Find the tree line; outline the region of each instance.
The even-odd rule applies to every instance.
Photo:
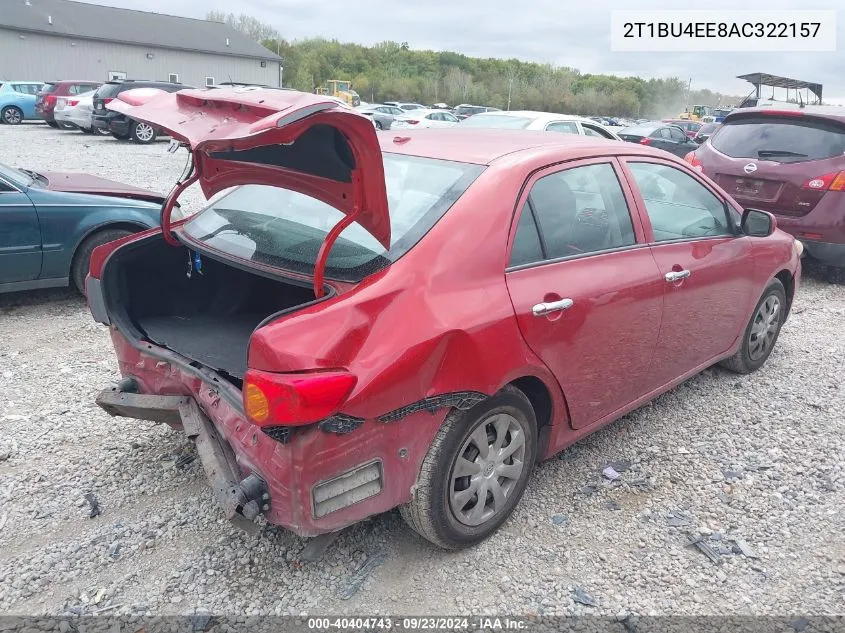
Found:
[[[444,102],[450,104],[469,103],[514,110],[525,109],[587,115],[654,118],[674,116],[695,104],[712,105],[737,105],[743,97],[726,95],[708,90],[690,90],[688,80],[676,77],[653,79],[582,73],[573,68],[511,59],[477,58],[450,51],[413,50],[407,42],[384,41],[372,47],[320,38],[288,41],[273,27],[250,16],[210,12],[206,19],[226,22],[283,58],[283,85],[311,93],[327,79],[349,80],[364,101],[406,100],[430,104]]]

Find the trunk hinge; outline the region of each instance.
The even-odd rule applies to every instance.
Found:
[[[320,247],[315,264],[313,282],[315,298],[322,298],[326,293],[324,287],[324,279],[325,269],[330,251],[337,238],[345,229],[357,219],[362,207],[362,179],[359,169],[354,169],[351,174],[354,202],[352,211],[344,216],[327,234]]]
[[[180,242],[173,236],[171,228],[171,213],[179,197],[185,190],[199,179],[200,175],[200,171],[194,159],[193,151],[189,149],[189,154],[188,162],[182,175],[174,187],[168,195],[162,207],[160,215],[160,223],[164,240],[172,246],[179,246]]]

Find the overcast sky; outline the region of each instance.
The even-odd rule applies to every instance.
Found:
[[[705,88],[742,96],[750,92],[750,85],[734,76],[754,72],[763,72],[824,84],[825,101],[845,103],[845,8],[838,15],[838,53],[611,53],[609,33],[611,9],[684,9],[685,2],[652,0],[518,0],[491,0],[477,1],[443,0],[373,2],[369,0],[242,0],[238,3],[224,0],[90,0],[102,4],[202,18],[211,10],[250,14],[275,26],[287,40],[319,36],[369,45],[384,40],[407,41],[412,48],[456,51],[473,56],[511,58],[569,66],[585,72],[640,76],[645,78],[675,76],[692,80],[693,88]],[[834,0],[764,0],[747,0],[742,4],[732,0],[708,0],[697,8],[731,9],[835,9],[839,3]]]

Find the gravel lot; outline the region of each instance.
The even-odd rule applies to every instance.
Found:
[[[259,537],[244,536],[222,519],[196,460],[183,468],[176,460],[188,447],[180,434],[143,422],[110,418],[92,403],[98,390],[120,377],[106,330],[93,322],[81,298],[70,291],[0,294],[0,614],[51,614],[98,611],[177,614],[203,607],[220,614],[442,614],[470,613],[845,614],[845,288],[806,277],[793,313],[767,366],[747,378],[712,369],[539,467],[516,514],[494,538],[469,551],[444,554],[414,536],[394,511],[347,530],[317,564],[297,560],[304,541],[282,530],[267,527]],[[51,129],[40,125],[0,126],[0,162],[32,168],[81,170],[166,192],[183,165],[184,154],[168,156],[166,140],[147,147]],[[718,566],[696,548],[685,546],[685,532],[699,533],[720,559]],[[600,472],[613,462],[621,475],[611,486]],[[85,494],[93,492],[103,513],[92,519]],[[188,192],[193,205],[202,200],[197,192]]]

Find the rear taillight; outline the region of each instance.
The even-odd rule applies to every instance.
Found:
[[[695,150],[685,155],[684,160],[688,163],[697,171],[702,172],[703,170],[702,164],[696,155]]]
[[[90,276],[97,279],[101,279],[104,265],[109,256],[119,247],[129,242],[134,241],[161,231],[160,227],[150,229],[132,234],[101,245],[93,250],[90,258],[89,269]]]
[[[57,97],[54,95],[46,95],[44,99],[44,103],[49,104],[55,104]]]
[[[412,125],[415,125],[419,123],[419,120],[414,120],[406,119],[405,122]]]
[[[845,191],[845,170],[824,175],[809,179],[802,184],[802,188],[821,191]]]
[[[79,104],[79,100],[77,99],[70,99],[72,100],[68,100],[66,103],[67,106],[76,106]]]
[[[102,101],[103,105],[105,105],[113,101],[113,97],[109,97],[107,98],[103,98]]]
[[[646,145],[650,145],[651,141],[651,139],[647,137],[643,137],[639,142],[641,144]]]
[[[244,409],[248,419],[258,426],[300,426],[320,421],[334,414],[345,401],[357,383],[357,379],[354,375],[342,370],[332,370],[303,373],[275,373],[249,369],[244,377],[243,388]]]

